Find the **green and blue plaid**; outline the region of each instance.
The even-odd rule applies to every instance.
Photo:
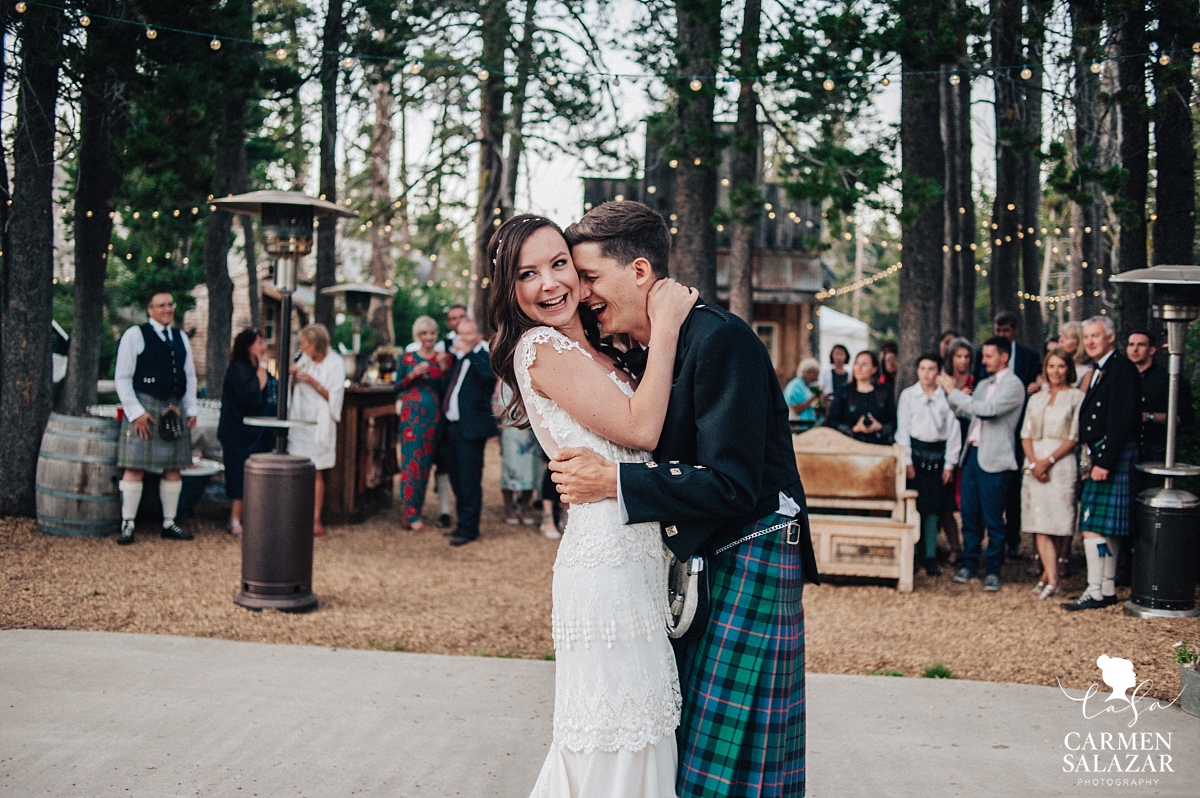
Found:
[[[1090,479],[1085,481],[1082,492],[1081,503],[1080,530],[1108,536],[1128,536],[1130,529],[1131,478],[1134,463],[1137,457],[1137,446],[1132,442],[1123,450],[1116,469],[1111,472],[1107,480],[1099,483]]]
[[[804,739],[805,719],[802,587],[803,581],[800,546],[787,544],[783,532],[754,539],[709,560],[711,587],[711,613],[703,635],[678,650],[684,707],[678,733],[680,760],[676,787],[681,798],[717,797],[794,798],[804,793]],[[744,528],[743,535],[790,519],[774,513]]]
[[[146,394],[138,393],[136,398],[157,423],[151,425],[149,438],[145,439],[139,438],[129,418],[122,420],[118,445],[118,467],[139,470],[152,469],[157,470],[182,469],[191,466],[192,462],[190,431],[186,423],[186,418],[182,418],[182,436],[174,442],[163,441],[158,432],[158,421],[166,408],[172,406],[179,410],[182,416],[182,403],[164,401]]]

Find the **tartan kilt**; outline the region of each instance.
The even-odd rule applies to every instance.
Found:
[[[1080,530],[1092,532],[1107,536],[1127,536],[1130,532],[1130,506],[1133,465],[1137,457],[1137,445],[1131,442],[1122,453],[1116,469],[1110,472],[1108,479],[1102,482],[1086,480],[1083,487],[1081,501]]]
[[[729,552],[709,558],[712,609],[705,630],[697,640],[683,642],[676,651],[680,666],[683,707],[678,736],[680,761],[676,785],[681,798],[752,796],[764,798],[793,798],[803,795],[805,714],[802,588],[803,580],[800,546],[786,544],[782,530],[744,543]],[[743,528],[742,535],[791,519],[775,513]]]
[[[144,440],[138,436],[129,417],[122,420],[118,445],[118,467],[139,470],[154,470],[183,469],[192,465],[191,440],[182,406],[182,401],[168,402],[146,394],[137,393],[138,400],[157,422],[151,425],[150,437]],[[182,436],[176,441],[168,442],[159,437],[157,423],[163,410],[172,405],[180,411],[183,424]]]

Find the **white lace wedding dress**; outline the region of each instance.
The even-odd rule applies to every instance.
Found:
[[[657,523],[622,525],[616,500],[608,500],[572,506],[554,567],[552,631],[556,655],[556,687],[552,745],[530,798],[673,798],[677,757],[675,733],[681,711],[678,672],[667,633],[666,553]],[[646,462],[649,454],[622,447],[584,428],[552,400],[535,392],[528,370],[537,357],[591,357],[580,346],[553,328],[539,327],[526,333],[517,348],[515,370],[529,419],[544,449],[552,455],[564,447],[584,446],[615,462]],[[633,389],[613,372],[609,377],[629,396]]]

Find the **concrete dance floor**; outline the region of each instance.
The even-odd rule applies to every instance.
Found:
[[[554,663],[548,662],[276,645],[191,638],[84,632],[17,630],[0,631],[0,794],[64,796],[460,796],[526,797],[546,753],[551,731]],[[811,674],[807,681],[808,796],[1196,796],[1200,782],[1200,720],[1173,707],[1151,710],[1153,699],[1137,702],[1138,715],[1103,711],[1128,702],[1111,702],[1097,670],[1098,694],[1083,705],[1055,688],[982,682]]]

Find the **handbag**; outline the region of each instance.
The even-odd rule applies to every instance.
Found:
[[[668,625],[668,635],[674,639],[695,639],[703,632],[709,612],[709,588],[707,562],[702,555],[695,555],[681,562],[672,551],[668,554],[668,598],[670,614]]]
[[[181,414],[177,408],[172,405],[166,408],[161,414],[159,421],[158,428],[160,438],[165,442],[172,443],[180,439],[183,434],[183,428]]]

